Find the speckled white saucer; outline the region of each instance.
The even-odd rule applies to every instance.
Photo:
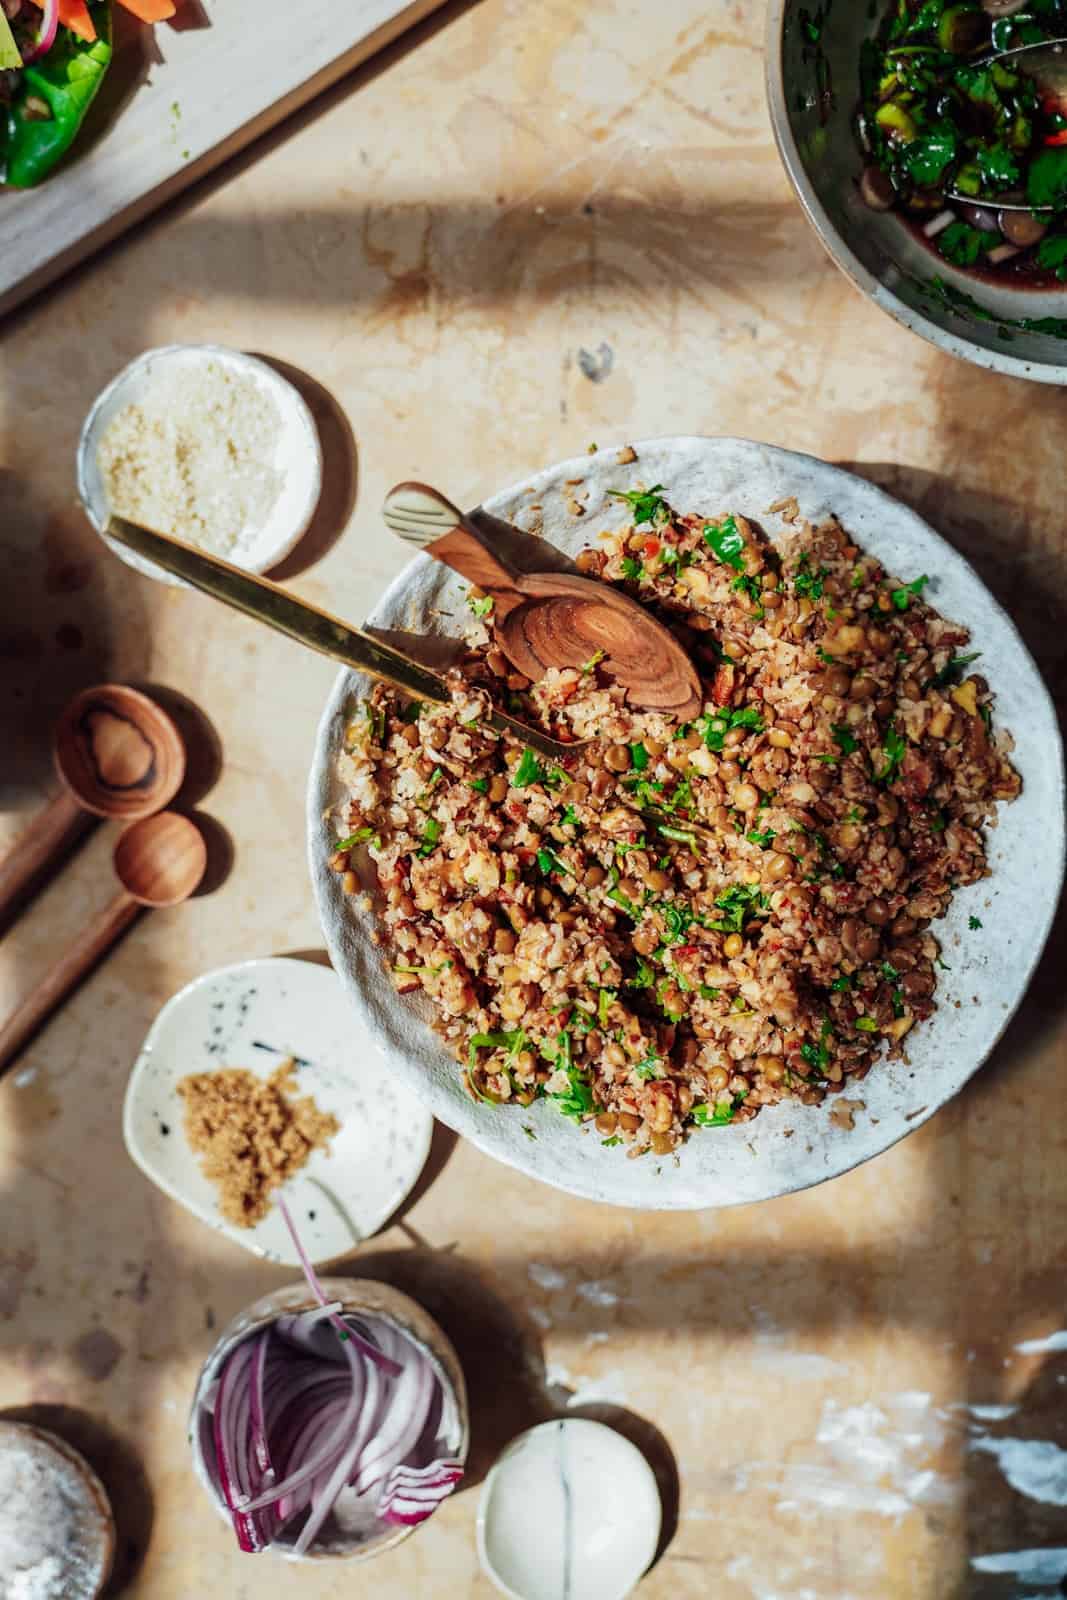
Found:
[[[334,843],[323,817],[338,795],[336,763],[353,706],[369,689],[368,679],[346,670],[338,676],[321,721],[309,784],[307,815],[311,872],[330,956],[369,1032],[397,1076],[442,1120],[497,1159],[577,1195],[629,1207],[661,1210],[723,1206],[777,1197],[834,1177],[879,1154],[916,1129],[957,1093],[988,1056],[1025,993],[1052,924],[1064,873],[1064,755],[1052,700],[1014,624],[963,557],[915,513],[867,481],[806,455],[735,438],[676,437],[635,443],[636,459],[619,462],[619,448],[604,448],[539,472],[486,501],[485,511],[542,534],[571,555],[628,516],[608,492],[662,484],[676,508],[709,516],[735,510],[760,522],[773,540],[783,532],[783,520],[768,507],[794,495],[804,516],[815,522],[832,512],[894,576],[930,575],[926,596],[942,614],[971,628],[982,671],[997,695],[997,722],[1015,736],[1014,760],[1025,784],[1019,800],[999,808],[999,825],[988,834],[989,879],[958,892],[937,931],[948,970],[941,974],[936,1015],[908,1037],[908,1062],[878,1063],[856,1092],[863,1105],[850,1129],[832,1121],[833,1098],[818,1108],[787,1101],[766,1109],[754,1121],[695,1132],[676,1157],[630,1160],[541,1100],[525,1110],[476,1103],[464,1092],[456,1061],[429,1027],[418,997],[399,997],[373,940],[374,918],[359,911],[328,866]],[[460,634],[464,626],[466,585],[423,553],[396,578],[368,620],[372,626]]]
[[[125,406],[140,403],[168,370],[215,364],[252,381],[275,402],[281,423],[270,465],[283,476],[282,488],[268,518],[246,550],[237,547],[224,558],[254,573],[263,573],[284,560],[308,528],[320,496],[322,484],[322,453],[318,432],[309,407],[293,385],[263,360],[224,346],[190,344],[161,347],[144,352],[124,368],[97,397],[83,425],[77,452],[78,492],[92,524],[102,536],[112,513],[98,462],[99,444],[111,421]],[[188,587],[182,580],[105,536],[109,548],[136,571],[173,586]],[[239,542],[243,530],[234,529]]]
[[[492,1468],[483,1487],[477,1519],[477,1546],[481,1565],[499,1591],[511,1600],[625,1600],[650,1565],[659,1541],[662,1511],[656,1479],[646,1459],[630,1441],[602,1423],[580,1417],[542,1423],[515,1438]]]
[[[326,1150],[317,1150],[282,1190],[312,1260],[321,1263],[342,1257],[381,1226],[411,1191],[426,1161],[432,1134],[432,1116],[400,1082],[383,1070],[380,1058],[332,969],[292,958],[265,958],[218,969],[192,982],[165,1004],[151,1028],[132,1071],[125,1096],[123,1130],[129,1156],[156,1185],[198,1217],[256,1255],[294,1266],[300,1263],[280,1213],[274,1208],[253,1228],[237,1228],[220,1214],[214,1186],[205,1178],[183,1132],[184,1104],[176,1088],[183,1076],[224,1067],[243,1067],[266,1079],[289,1054],[297,1058],[296,1083],[301,1094],[311,1094],[320,1110],[334,1114],[342,1126]]]

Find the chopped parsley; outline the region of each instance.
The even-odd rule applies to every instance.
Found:
[[[880,964],[880,970],[883,976],[889,980],[895,981],[899,976],[899,972],[892,963],[887,960],[883,960]]]
[[[602,1148],[612,1148],[620,1145],[622,1141],[618,1135],[613,1135],[601,1141]]]
[[[750,830],[746,835],[747,841],[766,850],[777,836],[775,829],[768,828],[764,830]]]
[[[874,1033],[879,1031],[879,1026],[875,1018],[868,1016],[863,1016],[856,1019],[855,1025],[858,1030],[870,1033]]]
[[[639,490],[627,491],[607,490],[609,497],[618,499],[628,504],[632,510],[634,526],[648,524],[655,526],[670,520],[670,507],[662,496],[664,485],[658,484],[648,491]]]
[[[851,989],[853,980],[851,976],[847,974],[841,974],[831,983],[830,987],[833,992],[846,992]]]
[[[478,778],[470,782],[469,787],[474,791],[483,794],[487,793],[489,785],[487,778]]]
[[[688,904],[684,902],[665,903],[662,908],[662,915],[666,930],[665,943],[671,945],[685,942],[686,935],[694,920],[694,914]]]
[[[561,818],[561,825],[566,826],[580,826],[580,819],[578,814],[573,805],[568,804]]]
[[[832,725],[831,731],[833,739],[843,754],[851,754],[859,748],[858,742],[847,726],[841,725]]]
[[[522,788],[530,786],[536,783],[543,783],[546,778],[545,769],[533,751],[527,747],[524,750],[521,758],[511,777],[511,785],[517,788]]]
[[[486,595],[478,598],[471,593],[467,597],[466,603],[471,611],[476,617],[485,618],[491,614],[494,602],[492,596]]]
[[[362,711],[368,722],[372,740],[380,744],[384,741],[386,726],[386,718],[384,709],[374,706],[368,701],[362,703]]]
[[[601,988],[598,995],[597,1019],[601,1028],[607,1028],[609,1021],[609,1011],[611,1006],[617,998],[617,991],[609,988]]]
[[[824,591],[824,581],[830,570],[823,565],[816,574],[811,570],[810,557],[805,553],[799,558],[793,578],[793,587],[796,595],[814,600],[822,598]]]
[[[354,832],[336,843],[335,850],[341,852],[350,850],[359,844],[371,839],[376,835],[373,827],[366,826],[358,829]]]
[[[729,515],[718,525],[706,524],[703,530],[705,540],[719,560],[740,573],[743,569],[743,560],[744,540],[733,516]]]
[[[557,873],[562,876],[571,875],[571,870],[560,858],[556,853],[549,849],[542,847],[537,850],[536,858],[539,869],[546,875]]]
[[[432,854],[440,838],[442,831],[442,823],[432,816],[427,818],[426,824],[421,837],[421,842],[417,852],[418,856],[424,858]]]
[[[618,886],[620,876],[617,868],[613,866],[610,870],[608,880],[607,897],[616,903],[627,915],[636,920],[640,914],[640,908],[634,905],[621,891]]]
[[[632,769],[640,773],[647,768],[649,763],[649,754],[643,743],[633,743],[629,746]]]
[[[643,957],[639,957],[636,971],[633,977],[625,981],[628,987],[640,989],[655,987],[655,975],[653,967]]]
[[[762,910],[767,910],[769,901],[758,885],[744,884],[733,884],[715,899],[715,905],[725,913],[721,920],[708,922],[706,926],[711,930],[728,934],[742,931],[745,919]]]
[[[733,728],[746,729],[754,733],[763,732],[764,726],[758,707],[748,706],[741,708],[727,709],[708,715],[701,715],[692,726],[701,734],[705,747],[715,753],[723,751],[726,733]]]
[[[622,559],[620,567],[621,575],[626,579],[639,582],[645,574],[643,565],[633,557],[627,556]]]
[[[875,776],[878,783],[888,785],[894,781],[899,774],[904,755],[907,748],[907,742],[898,732],[892,723],[886,732],[882,750],[884,764],[881,769]]]
[[[920,596],[930,580],[927,575],[923,575],[912,582],[903,586],[892,590],[890,596],[893,606],[899,611],[908,611],[911,596]]]
[[[980,658],[981,652],[973,652],[963,656],[953,656],[946,665],[931,678],[927,686],[941,688],[953,683],[959,676],[963,668]]]
[[[694,1106],[691,1112],[693,1122],[699,1127],[718,1127],[727,1125],[732,1121],[736,1112],[744,1102],[746,1094],[741,1092],[728,1102],[723,1102],[712,1105],[707,1103]]]
[[[661,1077],[662,1058],[654,1052],[650,1052],[647,1056],[633,1066],[633,1070],[639,1078],[646,1081],[653,1078]]]
[[[424,709],[422,701],[413,700],[406,705],[400,713],[402,722],[409,724],[415,724]]]
[[[607,652],[603,649],[596,649],[589,659],[584,663],[580,669],[583,675],[591,674],[598,664],[605,659]]]
[[[813,1069],[823,1074],[830,1058],[829,1050],[824,1043],[815,1043],[807,1040],[801,1047],[801,1056]]]
[[[983,928],[983,924],[979,918],[974,915],[970,915],[968,919],[968,926],[970,930],[975,931]]]

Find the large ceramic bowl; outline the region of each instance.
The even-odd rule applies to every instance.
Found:
[[[780,1103],[740,1126],[695,1132],[675,1160],[648,1156],[633,1162],[566,1120],[545,1100],[525,1110],[476,1104],[464,1093],[455,1061],[427,1026],[415,1000],[398,997],[371,936],[373,925],[327,867],[332,843],[324,815],[337,795],[335,769],[346,723],[369,682],[347,671],[338,677],[320,725],[308,796],[311,871],[332,962],[387,1062],[440,1118],[490,1154],[534,1176],[582,1196],[650,1210],[720,1206],[777,1196],[831,1178],[886,1150],[953,1096],[984,1061],[1022,997],[1049,930],[1064,869],[1063,756],[1052,702],[1014,626],[967,563],[918,516],[869,483],[809,457],[742,440],[682,438],[638,443],[634,463],[620,466],[616,449],[562,463],[490,499],[485,509],[521,525],[540,524],[553,543],[574,554],[604,526],[620,526],[625,512],[606,491],[662,483],[676,507],[709,515],[734,510],[759,520],[772,538],[783,526],[766,508],[792,494],[810,520],[833,512],[892,575],[930,574],[929,597],[938,610],[972,628],[983,671],[996,691],[998,720],[1013,731],[1024,790],[1018,802],[1001,808],[1000,825],[988,836],[991,878],[956,894],[949,916],[938,927],[946,959],[936,1016],[908,1037],[910,1064],[878,1064],[858,1091],[866,1107],[852,1131],[837,1126],[824,1107]],[[396,578],[369,621],[377,626],[458,633],[463,625],[465,585],[422,555]],[[584,517],[572,516],[575,495],[586,505]],[[971,915],[982,922],[981,932],[968,928]]]
[[[877,214],[863,204],[856,186],[863,164],[851,127],[858,100],[858,65],[862,40],[876,31],[890,0],[814,5],[808,0],[768,0],[765,58],[770,115],[783,162],[806,214],[833,260],[859,289],[892,317],[940,348],[989,369],[1052,384],[1067,384],[1067,319],[1067,290],[1034,292],[981,282],[947,263],[916,241],[894,213]],[[1059,323],[1061,336],[1027,327],[1026,323],[1050,318]]]

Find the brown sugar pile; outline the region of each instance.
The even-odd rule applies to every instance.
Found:
[[[266,1081],[246,1069],[232,1068],[185,1076],[177,1086],[185,1104],[185,1131],[191,1148],[201,1156],[202,1171],[218,1188],[221,1213],[236,1226],[252,1227],[268,1212],[272,1193],[304,1165],[313,1150],[325,1146],[341,1126],[335,1116],[320,1111],[311,1097],[290,1098],[296,1087],[293,1060],[288,1058]]]

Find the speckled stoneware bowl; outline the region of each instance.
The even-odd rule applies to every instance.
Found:
[[[445,1438],[448,1454],[464,1464],[470,1441],[466,1384],[456,1351],[440,1327],[418,1303],[389,1284],[354,1278],[324,1278],[319,1281],[328,1301],[341,1303],[342,1312],[387,1322],[410,1337],[428,1359],[444,1390],[444,1406],[439,1433]],[[244,1339],[274,1323],[282,1314],[299,1314],[317,1305],[303,1283],[265,1295],[236,1316],[224,1329],[200,1373],[189,1417],[188,1435],[194,1470],[219,1514],[229,1524],[230,1515],[209,1466],[210,1430],[201,1417],[201,1404],[207,1389],[215,1382],[230,1351]],[[299,1531],[281,1537],[271,1551],[293,1561],[363,1561],[394,1547],[426,1525],[402,1526],[376,1522],[372,1531],[330,1532],[330,1517],[305,1556],[294,1556],[290,1548]]]
[[[937,1014],[908,1037],[910,1063],[878,1064],[858,1091],[865,1105],[850,1131],[831,1121],[832,1100],[817,1108],[782,1102],[742,1125],[695,1132],[675,1158],[631,1160],[565,1119],[545,1100],[525,1110],[474,1103],[462,1087],[456,1062],[426,1025],[417,1002],[397,995],[371,937],[373,920],[358,911],[328,867],[332,838],[323,817],[337,793],[335,766],[352,705],[370,688],[365,678],[341,672],[320,725],[308,796],[310,863],[320,914],[335,968],[387,1062],[439,1117],[491,1155],[574,1194],[629,1207],[665,1210],[729,1205],[779,1196],[832,1178],[875,1156],[918,1127],[956,1093],[985,1060],[1026,990],[1051,925],[1064,872],[1064,759],[1053,704],[1012,622],[963,558],[914,513],[863,480],[807,456],[737,439],[673,438],[639,443],[636,462],[621,466],[614,448],[559,464],[490,499],[485,509],[521,525],[538,525],[557,546],[574,554],[603,528],[623,525],[626,511],[606,491],[662,484],[677,508],[711,516],[734,510],[758,520],[773,539],[783,526],[766,508],[794,495],[804,516],[816,520],[832,512],[894,576],[931,575],[928,598],[943,614],[972,628],[983,671],[996,693],[998,722],[1013,731],[1024,790],[1018,802],[1000,808],[1000,825],[989,837],[990,879],[959,892],[938,931],[950,970],[941,974]],[[396,578],[370,619],[372,625],[458,633],[465,623],[464,584],[422,555]],[[577,520],[567,508],[576,495],[586,512]],[[978,932],[967,929],[972,914],[985,924]]]
[[[774,132],[786,170],[808,218],[832,259],[861,292],[895,319],[940,348],[989,369],[1050,384],[1067,383],[1067,289],[1033,292],[981,281],[949,264],[917,241],[894,213],[877,214],[862,202],[856,186],[864,163],[851,127],[859,96],[858,66],[862,41],[876,32],[891,0],[813,4],[811,0],[768,0],[765,59],[768,100]],[[1062,322],[1061,336],[1026,327],[1024,322],[1051,318]],[[820,31],[817,41],[809,36],[813,24]]]

